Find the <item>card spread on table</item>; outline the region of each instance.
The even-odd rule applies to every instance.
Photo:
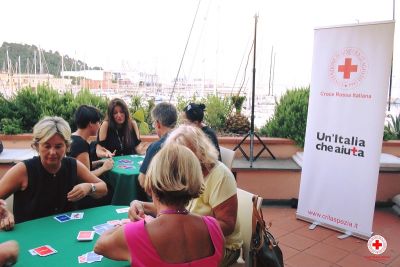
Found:
[[[128,164],[132,164],[134,162],[132,160],[126,159],[122,159],[118,160],[118,163]]]
[[[74,220],[79,219],[83,219],[84,213],[82,212],[75,212],[77,213],[73,212],[75,213],[71,213],[71,219]]]
[[[33,249],[33,250],[37,255],[42,256],[47,256],[58,252],[55,249],[48,245],[44,245]],[[31,250],[30,253],[32,254]]]
[[[82,241],[89,241],[93,240],[94,234],[96,232],[92,231],[81,231],[78,233],[77,240]]]
[[[119,220],[109,220],[111,221],[107,221],[107,224],[114,226],[116,226],[121,225],[121,221]]]
[[[104,224],[93,226],[94,231],[98,234],[101,235],[106,231],[110,229],[114,228],[114,226],[110,225],[106,223]]]
[[[63,223],[61,222],[65,222],[71,220],[71,217],[70,216],[66,214],[61,214],[63,215],[58,215],[53,218],[57,220],[57,221]]]
[[[116,211],[118,213],[127,213],[129,211],[129,207],[124,207],[126,208],[117,208]]]
[[[92,251],[90,252],[89,252],[80,256],[78,256],[78,262],[81,263],[87,263],[100,262],[104,256],[96,254],[96,253]]]
[[[118,168],[123,169],[134,169],[134,166],[132,165],[118,165]]]

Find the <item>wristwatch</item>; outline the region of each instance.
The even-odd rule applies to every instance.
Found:
[[[96,192],[96,188],[95,184],[91,183],[90,186],[91,184],[91,189],[90,194],[92,194]]]

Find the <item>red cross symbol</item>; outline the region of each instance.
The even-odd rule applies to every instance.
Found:
[[[351,72],[357,72],[357,65],[352,65],[352,59],[350,58],[345,58],[345,64],[343,65],[339,65],[338,68],[338,72],[343,72],[343,78],[346,79],[350,79],[350,76]]]
[[[355,147],[354,147],[350,150],[354,153],[352,154],[355,155],[355,153],[359,150]]]
[[[379,250],[380,247],[384,245],[381,243],[380,242],[377,238],[373,244],[372,243],[373,248],[374,246],[376,250]]]

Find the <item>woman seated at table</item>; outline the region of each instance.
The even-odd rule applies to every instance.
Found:
[[[122,99],[116,98],[111,100],[108,106],[106,118],[105,119],[100,127],[97,140],[96,153],[99,158],[102,158],[115,156],[135,154],[143,154],[143,149],[139,145],[141,141],[140,140],[139,130],[135,121],[130,118],[129,110],[125,102]]]
[[[66,152],[71,142],[71,131],[67,122],[63,119],[59,117],[45,117],[34,126],[33,133],[33,142],[32,147],[37,151],[39,155],[19,163],[12,167],[0,180],[0,199],[5,199],[12,194],[14,194],[14,200],[13,213],[7,210],[4,205],[0,205],[0,229],[11,230],[14,225],[14,219],[16,223],[70,211],[75,209],[75,202],[88,195],[97,198],[104,196],[107,192],[107,188],[105,183],[93,174],[81,163],[75,159],[69,157],[65,157]]]
[[[69,156],[75,158],[81,162],[95,175],[99,177],[113,168],[114,163],[113,159],[109,158],[105,160],[92,161],[90,158],[90,151],[89,138],[96,135],[100,126],[101,115],[99,110],[93,106],[81,105],[75,112],[74,119],[77,129],[71,136],[72,141],[69,152],[66,154]],[[110,204],[113,194],[113,188],[107,183],[108,192],[107,196],[99,199],[94,199],[88,196],[78,202],[78,208],[83,209]]]
[[[196,127],[200,128],[206,135],[214,145],[218,152],[218,159],[221,160],[221,157],[219,145],[217,136],[214,130],[208,126],[203,122],[204,116],[204,112],[206,108],[207,107],[203,104],[190,103],[183,109],[182,118],[184,122]]]
[[[223,254],[223,248],[224,238],[218,223],[213,217],[196,215],[189,212],[185,208],[190,200],[199,196],[202,190],[203,178],[199,162],[191,150],[181,145],[175,144],[170,144],[163,147],[155,156],[151,162],[145,177],[144,186],[145,190],[152,196],[156,218],[148,221],[142,220],[130,223],[104,233],[98,240],[93,251],[115,260],[129,260],[132,266],[179,266],[218,266]]]
[[[225,237],[225,253],[224,258],[220,266],[229,266],[236,262],[240,254],[240,249],[243,242],[241,236],[239,226],[237,222],[237,214],[238,206],[236,182],[232,173],[225,165],[217,160],[217,151],[203,132],[196,127],[186,125],[182,125],[169,134],[165,144],[177,143],[185,146],[192,150],[200,162],[204,179],[204,191],[198,198],[194,199],[189,203],[188,208],[190,212],[201,215],[214,216],[219,223]],[[132,201],[129,213],[129,218],[134,221],[143,218],[144,214],[156,214],[156,209],[152,203],[146,203],[135,200]]]
[[[99,176],[113,167],[113,160],[111,159],[95,161],[92,162],[90,159],[90,151],[89,138],[96,135],[99,129],[101,117],[100,112],[98,109],[92,106],[84,105],[79,106],[74,115],[74,119],[77,129],[71,136],[72,142],[68,156],[75,158],[84,164],[94,175]]]

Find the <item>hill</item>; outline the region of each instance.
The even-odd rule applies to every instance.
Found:
[[[40,73],[39,60],[39,55],[41,56],[42,68],[42,73],[49,73],[57,77],[60,77],[62,63],[61,54],[57,51],[53,52],[52,50],[48,51],[40,50],[39,53],[39,48],[34,45],[11,43],[4,42],[0,48],[0,71],[6,72],[8,70],[7,55],[8,50],[8,57],[10,60],[10,65],[13,73],[19,73],[18,61],[18,57],[20,57],[21,69],[20,67],[21,73],[28,73],[32,74],[35,73],[35,53],[36,55],[36,73]],[[67,55],[64,55],[64,71],[70,71],[88,69],[103,69],[100,67],[90,67],[83,61],[71,58]]]

